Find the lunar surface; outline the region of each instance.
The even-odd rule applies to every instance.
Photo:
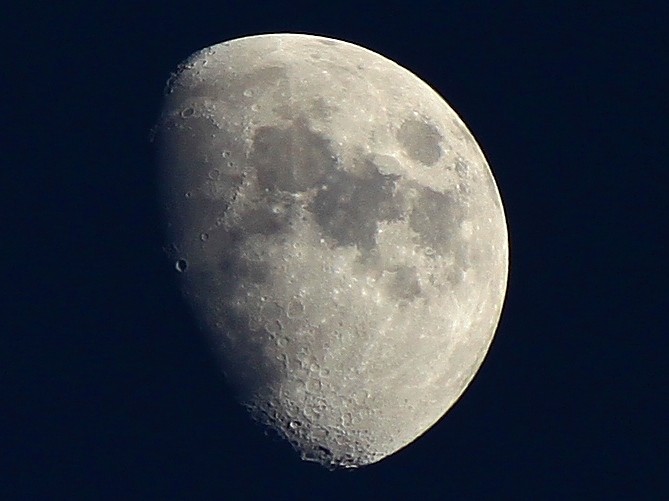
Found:
[[[406,446],[435,424],[459,398],[481,365],[497,327],[506,290],[508,265],[508,240],[504,209],[485,156],[460,118],[438,94],[412,73],[374,52],[346,42],[311,35],[273,34],[236,39],[199,51],[181,64],[168,82],[163,111],[155,130],[170,256],[184,294],[240,400],[257,420],[289,441],[303,458],[331,467],[357,467],[378,461]]]

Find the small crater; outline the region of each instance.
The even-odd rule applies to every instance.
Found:
[[[253,332],[258,332],[261,328],[261,320],[259,317],[253,316],[249,316],[248,319],[248,325],[249,329]]]
[[[277,335],[278,334],[282,331],[282,325],[280,321],[278,320],[277,320],[265,323],[264,327],[265,329],[272,337]]]
[[[188,107],[183,110],[182,109],[181,116],[183,118],[188,118],[194,115],[194,108],[190,107]]]
[[[294,299],[289,302],[289,303],[286,309],[286,316],[291,319],[300,317],[304,314],[305,308],[302,302],[298,300]]]
[[[204,232],[200,234],[200,239],[202,242],[206,242],[209,238],[209,234],[205,232]]]
[[[175,264],[175,268],[178,272],[182,273],[186,271],[188,267],[188,262],[184,259],[178,259]]]
[[[467,163],[462,160],[463,159],[458,158],[455,162],[455,169],[458,175],[461,177],[468,175],[469,171],[469,167]]]
[[[316,393],[321,391],[322,385],[321,381],[317,379],[309,379],[306,383],[306,388],[307,392],[312,393]]]

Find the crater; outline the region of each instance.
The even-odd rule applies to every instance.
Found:
[[[457,158],[455,162],[455,169],[458,175],[462,178],[468,175],[469,173],[469,165],[461,158]]]

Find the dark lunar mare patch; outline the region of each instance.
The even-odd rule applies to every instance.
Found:
[[[470,256],[470,247],[458,234],[466,215],[458,198],[460,194],[454,190],[441,193],[427,188],[423,188],[418,199],[414,203],[414,207],[409,216],[409,225],[418,235],[420,243],[425,249],[429,248],[433,249],[435,255],[451,255],[454,261],[448,272],[448,280],[455,285],[463,281],[465,270],[471,267]]]
[[[451,191],[441,193],[428,188],[422,188],[418,201],[414,201],[414,207],[409,217],[410,227],[418,234],[422,245],[433,249],[438,253],[443,254],[451,250],[454,236],[459,229],[463,218],[462,212],[455,193]]]
[[[253,142],[253,148],[249,156],[250,163],[256,167],[258,180],[261,189],[295,192],[305,191],[315,186],[329,168],[333,168],[335,161],[329,147],[329,142],[325,139],[311,131],[304,120],[296,119],[290,128],[269,127],[261,127],[256,131]]]
[[[323,233],[335,241],[339,246],[356,245],[361,251],[370,251],[376,246],[375,237],[379,221],[393,221],[402,217],[402,196],[393,189],[399,176],[381,174],[377,166],[370,160],[363,161],[350,172],[337,168],[337,161],[328,140],[312,131],[305,119],[296,118],[291,127],[261,127],[256,132],[249,161],[256,169],[260,191],[266,193],[266,199],[260,200],[255,209],[244,214],[241,226],[248,232],[269,235],[285,231],[289,222],[288,211],[284,214],[271,212],[272,197],[278,197],[277,192],[300,193],[316,187],[318,191],[308,208],[313,214]]]
[[[336,241],[339,246],[356,245],[361,251],[371,251],[376,245],[375,237],[379,222],[396,220],[401,217],[399,195],[394,190],[394,182],[399,176],[383,175],[370,161],[363,165],[362,174],[346,172],[342,170],[333,170],[324,176],[319,183],[321,187],[309,208],[314,214],[317,222],[325,234]]]
[[[414,120],[406,120],[401,126],[397,134],[397,138],[405,153],[412,159],[418,161],[427,166],[431,166],[437,162],[441,156],[441,149],[440,145],[442,138],[436,127],[426,122]]]

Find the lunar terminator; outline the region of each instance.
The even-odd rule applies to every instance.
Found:
[[[503,206],[488,163],[469,130],[442,97],[412,73],[380,55],[350,43],[311,35],[273,34],[240,38],[199,51],[182,64],[168,82],[163,111],[155,130],[161,170],[162,199],[173,267],[178,270],[183,292],[239,398],[256,419],[288,440],[303,458],[331,467],[355,467],[377,462],[412,442],[437,422],[465,391],[486,355],[499,320],[507,284],[508,238]]]

